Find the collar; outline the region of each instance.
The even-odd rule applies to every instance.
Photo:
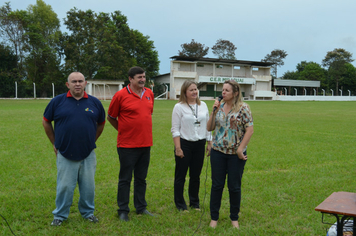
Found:
[[[126,87],[126,88],[128,92],[128,93],[132,94],[133,93],[130,87],[130,85],[129,83]],[[146,90],[146,89],[144,86],[143,88],[142,95]]]
[[[73,97],[71,93],[70,92],[69,90],[67,93],[67,99],[69,97]],[[88,94],[84,91],[84,96],[81,98],[88,98]]]

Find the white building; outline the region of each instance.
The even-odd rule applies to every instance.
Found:
[[[272,78],[270,74],[270,70],[272,63],[268,63],[257,61],[251,61],[233,60],[210,58],[194,58],[176,56],[172,57],[170,73],[161,75],[154,78],[155,83],[166,84],[169,86],[169,99],[179,99],[181,86],[185,80],[194,80],[198,85],[200,93],[200,97],[206,97],[215,98],[221,94],[223,84],[225,80],[236,80],[240,85],[242,94],[245,100],[272,100],[275,96],[275,92],[271,91],[272,85]]]
[[[185,80],[193,80],[198,84],[199,92],[199,96],[203,99],[212,99],[218,97],[221,93],[223,84],[225,80],[236,80],[240,85],[242,94],[245,100],[269,100],[292,101],[308,101],[312,100],[319,101],[356,101],[356,97],[351,95],[351,91],[348,90],[348,95],[341,96],[334,96],[332,89],[331,97],[326,94],[324,89],[320,89],[320,81],[292,80],[286,80],[276,79],[272,81],[270,70],[273,63],[268,63],[256,61],[231,60],[211,58],[194,58],[174,56],[171,61],[170,73],[159,75],[152,79],[157,87],[158,84],[164,84],[164,91],[168,86],[168,96],[165,94],[162,95],[163,98],[178,99],[180,95],[180,90],[181,86]],[[110,100],[117,91],[123,88],[125,81],[95,80],[87,80],[86,92],[100,99],[106,100]],[[161,94],[155,94],[156,97]]]
[[[101,100],[108,100],[112,99],[112,98],[116,92],[122,89],[124,85],[124,81],[101,80],[100,80],[87,80],[87,84],[85,90],[88,94],[89,94],[96,97]]]

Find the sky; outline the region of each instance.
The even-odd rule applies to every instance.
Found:
[[[61,21],[62,31],[67,31],[62,19],[66,17],[66,12],[75,7],[80,10],[110,13],[118,10],[127,17],[129,28],[137,30],[151,38],[158,53],[160,62],[160,74],[170,73],[170,57],[178,55],[178,51],[182,50],[181,44],[191,42],[192,39],[210,48],[207,57],[215,58],[211,49],[218,39],[230,40],[237,48],[235,55],[237,60],[260,61],[274,49],[280,49],[286,51],[288,55],[284,61],[284,65],[278,68],[278,77],[282,76],[286,71],[295,71],[297,64],[303,61],[312,61],[320,64],[328,52],[340,47],[353,54],[353,58],[356,59],[356,22],[355,18],[356,0],[256,0],[252,1],[230,0],[181,0],[177,1],[161,0],[43,0],[46,4],[50,5]],[[25,10],[31,4],[36,4],[36,0],[1,0],[1,6],[9,1],[13,10]]]

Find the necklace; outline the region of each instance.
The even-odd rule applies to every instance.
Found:
[[[198,106],[199,105],[195,104],[195,110],[194,107],[189,104],[188,105],[192,111],[193,114],[196,119],[198,118]]]

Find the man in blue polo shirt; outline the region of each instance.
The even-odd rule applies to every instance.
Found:
[[[74,72],[69,75],[67,84],[69,92],[57,96],[50,101],[45,110],[43,120],[43,124],[46,134],[53,146],[57,159],[57,182],[56,209],[53,211],[54,219],[51,224],[53,226],[60,226],[64,220],[68,218],[69,212],[73,199],[74,190],[78,182],[80,196],[78,207],[82,217],[94,223],[99,221],[94,215],[94,193],[95,185],[94,178],[96,167],[96,156],[94,150],[97,147],[95,143],[103,131],[105,123],[105,111],[100,101],[96,98],[87,94],[84,90],[87,83],[83,75],[78,72]],[[51,122],[54,121],[54,130]]]

